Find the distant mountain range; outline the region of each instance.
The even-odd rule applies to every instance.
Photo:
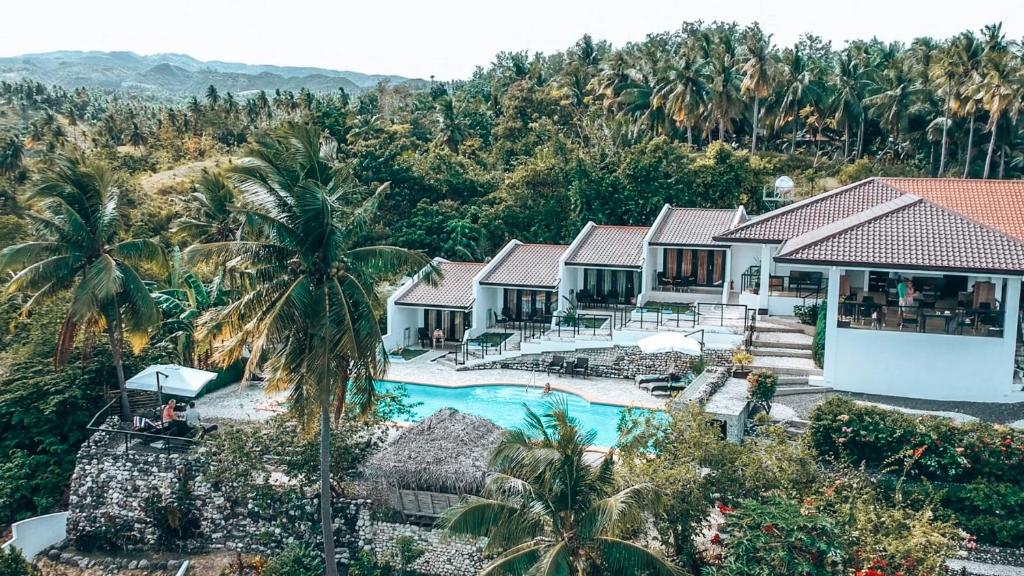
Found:
[[[407,84],[413,87],[425,87],[426,81],[393,75],[381,75],[319,68],[245,64],[215,61],[201,61],[187,55],[170,53],[143,56],[132,52],[59,51],[0,58],[0,80],[32,79],[47,84],[59,85],[70,89],[80,87],[116,90],[167,97],[178,97],[203,94],[211,83],[221,92],[229,91],[239,95],[249,91],[282,89],[295,91],[303,87],[316,92],[332,91],[342,87],[354,94],[372,87],[382,80],[395,84]]]

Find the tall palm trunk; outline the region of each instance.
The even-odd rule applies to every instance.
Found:
[[[947,81],[947,92],[942,137],[942,144],[940,158],[940,164],[938,174],[941,177],[944,173],[947,154],[947,133],[949,122],[950,98],[950,83]]]
[[[963,177],[965,179],[969,177],[970,165],[971,161],[973,140],[974,126],[974,116],[972,115],[969,119],[969,135],[965,157],[965,163]]]
[[[1005,158],[1006,154],[1006,149],[1001,146],[1000,153],[1000,161],[998,175],[998,179],[1004,179]]]
[[[324,546],[325,572],[326,576],[339,576],[335,556],[335,550],[330,475],[331,406],[327,392],[328,382],[324,381],[320,383],[323,388],[321,401],[320,444],[320,507],[322,531]]]
[[[861,158],[863,149],[863,138],[865,127],[865,119],[864,114],[862,111],[859,125],[856,157],[858,161]]]
[[[127,393],[126,383],[123,369],[122,352],[123,345],[122,341],[120,312],[115,303],[114,317],[108,322],[107,331],[111,349],[112,360],[117,376],[119,391],[121,419],[125,422],[131,418],[131,408]]]
[[[997,132],[999,118],[996,116],[993,120],[991,131],[991,136],[986,159],[983,175],[983,179],[987,179],[989,178],[991,163],[993,157],[994,149],[996,144]]]
[[[793,125],[791,139],[791,153],[794,153],[796,144],[798,127],[798,110],[794,111]]]
[[[849,135],[850,135],[848,118],[844,122],[844,154],[843,159],[844,163],[848,161],[849,157]]]
[[[719,142],[724,142],[724,116],[719,116],[718,127],[719,132],[718,136]]]
[[[687,141],[688,145],[692,148],[693,146],[692,123],[687,121],[686,127],[687,131]]]
[[[754,105],[753,130],[751,149],[751,154],[756,153],[759,118],[759,98],[755,93]]]

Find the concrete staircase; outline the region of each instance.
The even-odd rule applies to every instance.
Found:
[[[780,378],[780,390],[785,389],[794,390],[789,394],[806,392],[800,388],[807,386],[807,376],[819,376],[823,373],[814,363],[812,356],[812,347],[813,337],[808,334],[808,328],[794,322],[773,317],[763,317],[758,319],[750,352],[754,358],[751,369],[772,369]],[[813,391],[821,391],[821,387],[814,386]]]

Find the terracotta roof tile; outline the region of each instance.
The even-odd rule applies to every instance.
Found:
[[[469,309],[474,304],[473,279],[486,264],[469,262],[453,262],[441,260],[434,261],[442,272],[442,277],[437,286],[432,286],[418,278],[412,286],[394,302],[399,305],[444,308]]]
[[[781,262],[955,271],[1024,274],[1024,243],[978,223],[969,218],[926,200],[908,194],[904,199],[879,206],[835,224],[829,230],[810,233],[803,238],[793,238],[774,259]]]
[[[771,243],[784,241],[862,211],[870,207],[896,198],[901,192],[881,181],[874,179],[869,179],[797,202],[757,217],[725,233],[718,235],[716,239],[727,241],[763,241]]]
[[[587,231],[585,236],[576,247],[566,258],[566,264],[578,266],[615,267],[622,268],[641,268],[643,261],[643,241],[650,227],[624,226],[594,225]]]
[[[715,235],[727,231],[733,226],[737,213],[735,209],[669,208],[667,213],[652,234],[650,241],[652,245],[708,246],[721,244],[713,239]]]
[[[1017,239],[1024,240],[1024,180],[995,180],[932,178],[888,178],[881,180],[886,184],[902,191],[922,197],[935,204],[942,206]]]
[[[559,282],[559,259],[568,247],[564,245],[536,244],[516,244],[498,261],[492,263],[492,267],[481,280],[481,284],[504,285],[555,289]]]

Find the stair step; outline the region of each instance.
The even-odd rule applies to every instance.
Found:
[[[762,357],[801,358],[811,359],[813,355],[810,349],[806,349],[784,348],[766,347],[757,346],[755,341],[755,346],[751,348],[750,352],[755,358]]]
[[[813,345],[813,337],[807,335],[803,333],[787,332],[770,332],[768,333],[756,333],[754,339],[754,345],[761,346],[779,348],[787,348],[810,349]]]
[[[808,383],[808,378],[805,376],[795,376],[779,375],[777,381],[777,386],[781,388],[792,386],[806,386]]]
[[[755,328],[755,331],[759,333],[805,333],[800,328],[778,325],[765,325],[758,323]]]
[[[823,374],[823,371],[815,366],[813,360],[805,358],[763,356],[759,357],[755,356],[754,362],[749,366],[752,370],[763,369],[771,370],[778,375],[797,376],[808,376],[812,375],[819,376]]]
[[[832,387],[820,386],[793,386],[791,387],[785,387],[777,388],[775,395],[777,397],[792,396],[808,394],[818,394],[832,391]]]

